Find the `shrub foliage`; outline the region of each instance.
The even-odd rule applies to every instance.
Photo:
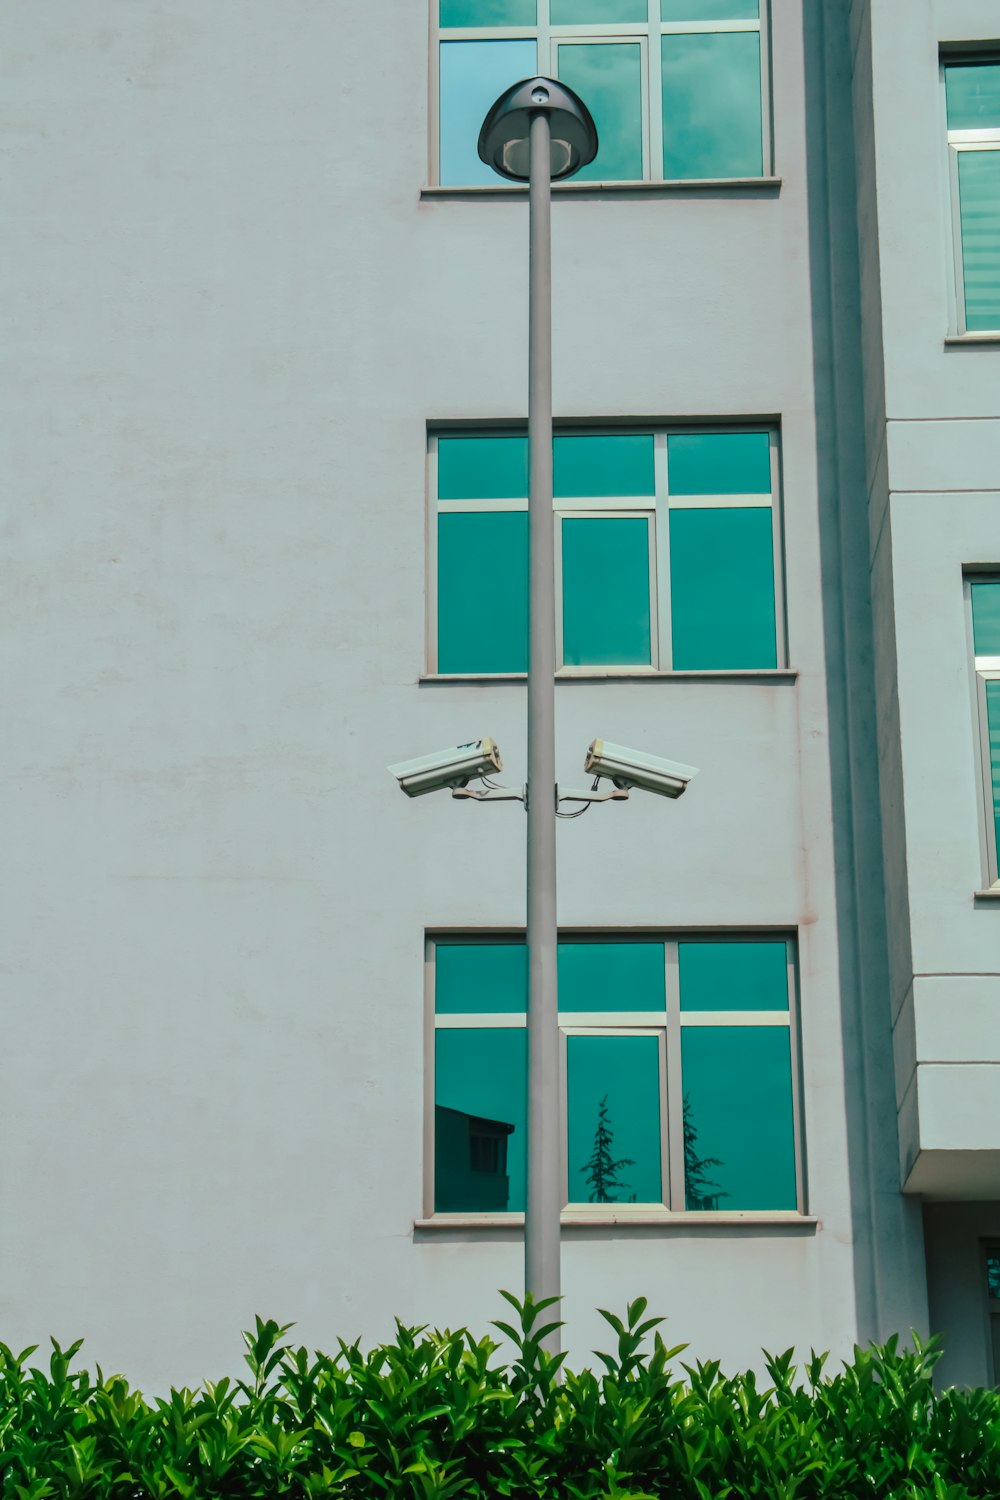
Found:
[[[727,1378],[716,1363],[682,1364],[683,1347],[667,1348],[642,1298],[629,1305],[624,1321],[604,1311],[616,1347],[598,1354],[599,1367],[572,1373],[543,1350],[546,1302],[523,1304],[504,1292],[516,1317],[495,1325],[513,1341],[517,1356],[509,1366],[498,1362],[499,1343],[469,1333],[398,1327],[395,1341],[367,1351],[342,1341],[333,1357],[284,1343],[289,1328],[261,1319],[245,1338],[250,1380],[218,1382],[147,1401],[121,1377],[70,1369],[80,1343],[63,1350],[54,1340],[48,1372],[28,1365],[33,1349],[16,1354],[0,1343],[0,1496],[7,1500],[260,1500],[399,1496],[422,1500],[543,1497],[547,1500],[727,1500],[849,1500],[859,1496],[901,1500],[961,1500],[1000,1496],[1000,1395],[989,1390],[933,1392],[934,1343],[901,1353],[895,1340],[880,1348],[856,1349],[853,1364],[829,1375],[816,1354],[797,1372],[791,1351],[767,1359],[768,1382],[760,1385],[752,1372]]]

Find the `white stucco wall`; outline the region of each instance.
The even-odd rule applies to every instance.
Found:
[[[523,910],[523,818],[517,809],[401,799],[385,762],[487,732],[500,742],[512,780],[523,776],[524,690],[518,685],[423,684],[426,422],[525,412],[525,201],[420,197],[426,171],[426,13],[421,3],[386,12],[361,0],[300,0],[289,10],[258,0],[178,0],[152,9],[114,0],[11,0],[3,69],[10,148],[7,384],[12,478],[5,534],[8,728],[4,798],[5,1045],[0,1063],[0,1325],[5,1342],[86,1335],[90,1357],[154,1386],[231,1371],[253,1313],[295,1320],[306,1343],[389,1334],[392,1317],[482,1327],[521,1276],[521,1246],[510,1233],[413,1235],[420,1211],[424,928],[519,924]],[[852,1145],[866,1122],[845,1092],[844,1037],[856,1036],[857,995],[843,983],[834,829],[849,840],[849,807],[831,804],[828,693],[824,589],[836,588],[836,561],[822,545],[819,492],[837,494],[816,441],[815,257],[806,179],[823,155],[805,116],[806,43],[799,0],[774,0],[773,63],[778,190],[561,197],[554,205],[556,414],[667,419],[764,416],[781,419],[791,677],[769,683],[696,680],[559,684],[559,774],[573,781],[595,734],[650,747],[702,767],[684,801],[602,808],[560,833],[560,917],[568,926],[781,927],[798,932],[808,1205],[817,1227],[568,1231],[564,1260],[571,1359],[584,1359],[597,1338],[594,1309],[644,1292],[700,1356],[758,1363],[760,1345],[851,1349],[865,1214]],[[874,1152],[894,1164],[897,1144],[887,1133]]]

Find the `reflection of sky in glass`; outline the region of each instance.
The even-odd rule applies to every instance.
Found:
[[[551,0],[550,19],[552,25],[597,25],[626,23],[636,21],[645,22],[648,14],[646,0]]]
[[[477,149],[479,133],[488,110],[504,90],[522,78],[535,76],[537,69],[537,43],[533,40],[463,41],[443,42],[440,46],[440,182],[445,185],[502,184],[505,180],[479,159]]]
[[[562,522],[563,633],[563,656],[567,665],[644,665],[650,663],[649,527],[644,518],[568,518]]]
[[[448,512],[438,516],[438,672],[526,672],[528,651],[528,512]]]
[[[651,434],[602,435],[598,434],[560,434],[553,439],[553,473],[554,493],[557,498],[615,496],[653,496],[655,487],[653,438]]]
[[[986,129],[1000,126],[1000,64],[990,63],[947,67],[945,71],[947,114],[947,122],[950,129]]]
[[[767,432],[743,433],[705,433],[669,434],[667,441],[669,491],[676,495],[769,494],[771,489],[770,440]]]
[[[592,114],[598,132],[599,146],[596,160],[576,174],[573,180],[637,180],[642,178],[641,48],[636,44],[618,44],[560,45],[557,50],[559,79],[579,94]]]
[[[966,324],[968,330],[1000,329],[1000,149],[958,152],[959,187]]]
[[[437,943],[435,957],[436,978],[435,991],[435,1007],[438,1014],[482,1014],[525,1013],[527,1004],[527,950],[523,943],[499,944],[463,944]]]
[[[759,0],[661,0],[661,19],[665,22],[693,22],[709,20],[731,20],[756,19],[759,15]]]
[[[559,1009],[566,1012],[629,1011],[665,1011],[664,945],[660,943],[567,943],[559,943],[558,954]]]
[[[631,1165],[623,1165],[617,1173],[620,1188],[610,1188],[604,1201],[662,1202],[660,1143],[659,1054],[656,1037],[568,1037],[567,1042],[568,1093],[568,1195],[571,1202],[588,1202],[594,1189],[585,1167],[594,1150],[601,1100],[607,1095],[607,1125],[614,1137],[609,1144],[610,1157],[617,1160],[631,1159]]]
[[[669,179],[759,176],[763,170],[760,83],[760,41],[758,32],[669,34],[662,37],[664,176]]]
[[[991,582],[981,583],[973,582],[971,587],[974,639],[975,655],[1000,656],[1000,583]]]
[[[528,438],[516,435],[489,437],[454,437],[441,435],[438,442],[438,494],[440,499],[468,499],[523,498],[528,496]]]
[[[992,791],[996,833],[996,847],[1000,854],[1000,681],[994,680],[986,682],[987,712],[991,766],[992,770]]]
[[[435,1104],[471,1115],[515,1125],[514,1133],[507,1140],[507,1166],[510,1183],[508,1211],[523,1211],[525,1206],[526,1152],[526,1031],[522,1029],[482,1029],[478,1030],[438,1030],[435,1035]]]
[[[775,668],[776,646],[771,512],[768,507],[671,509],[670,516],[670,564],[673,667],[677,670]]]
[[[693,1149],[700,1159],[718,1158],[719,1164],[706,1168],[706,1175],[718,1184],[720,1210],[792,1210],[796,1209],[789,1034],[786,1027],[687,1027],[682,1030],[682,1064],[683,1092],[690,1105],[690,1122],[696,1133]]]
[[[486,27],[510,25],[534,25],[537,19],[536,0],[440,0],[439,18],[441,27]]]
[[[786,945],[782,942],[740,943],[682,942],[678,946],[680,997],[681,1010],[690,1011],[745,1010],[788,1010],[787,958]]]

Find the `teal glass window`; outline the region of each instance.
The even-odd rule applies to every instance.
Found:
[[[528,520],[527,511],[506,512],[445,512],[438,516],[437,611],[437,670],[444,674],[526,672],[528,649]]]
[[[439,1029],[435,1036],[435,1112],[434,1208],[436,1212],[523,1212],[525,1205],[526,1155],[526,1033],[524,1029]]]
[[[698,495],[713,496],[755,494],[769,494],[771,490],[770,438],[768,432],[730,433],[672,433],[667,438],[669,485],[671,495],[693,496]]]
[[[523,943],[489,944],[438,943],[435,954],[435,1006],[437,1014],[523,1014],[527,1008],[527,950]]]
[[[664,34],[661,41],[662,57],[664,177],[668,179],[705,179],[760,176],[763,172],[760,49],[759,32],[720,32]]]
[[[675,1211],[795,1210],[798,1204],[793,1073],[793,1007],[787,973],[791,945],[781,939],[594,936],[560,938],[556,958],[565,1069],[557,1081],[567,1138],[567,1203],[664,1204]],[[520,1212],[525,1207],[528,953],[523,940],[473,942],[458,937],[434,942],[434,1212]]]
[[[553,442],[553,485],[555,498],[610,497],[619,496],[652,497],[655,492],[654,444],[652,434],[564,434],[555,436]]]
[[[976,656],[1000,657],[1000,582],[990,581],[986,582],[972,582],[970,586],[974,639],[974,649]]]
[[[645,518],[564,518],[562,530],[563,660],[568,665],[650,665],[651,658],[649,524]]]
[[[969,581],[975,662],[978,681],[982,767],[986,808],[989,879],[992,884],[1000,884],[1000,744],[1000,579],[975,578]]]
[[[994,880],[1000,878],[995,867],[1000,849],[1000,679],[992,678],[985,683],[986,712],[990,774],[991,812],[993,822]]]
[[[1000,330],[1000,143],[995,149],[965,150],[958,152],[958,183],[965,322],[968,331]]]
[[[789,1005],[787,968],[788,956],[785,942],[737,942],[681,941],[678,946],[680,1001],[682,1011],[787,1011]]]
[[[592,115],[598,132],[599,146],[595,160],[574,175],[574,181],[640,180],[644,177],[643,147],[642,50],[638,42],[563,43],[557,47],[557,76],[584,99]]]
[[[661,0],[661,20],[667,22],[727,21],[759,18],[759,0]]]
[[[648,15],[646,0],[550,0],[550,23],[554,26],[624,24],[635,22],[645,23]]]
[[[474,500],[528,498],[528,442],[525,436],[512,435],[467,437],[442,435],[438,441],[438,497],[445,500]]]
[[[556,670],[594,668],[604,672],[775,669],[784,650],[779,618],[778,525],[774,434],[766,430],[606,431],[577,428],[557,430],[553,440],[553,501],[557,564],[555,582],[560,655]],[[447,676],[526,672],[528,649],[528,443],[523,433],[451,431],[432,439],[431,466],[438,567],[430,580],[430,670]]]
[[[537,19],[536,0],[439,0],[439,19],[441,28],[456,27],[468,28],[510,26],[535,26]]]
[[[605,1203],[661,1203],[663,1198],[661,1155],[660,1077],[659,1044],[655,1035],[627,1036],[570,1035],[567,1040],[568,1200],[578,1202]]]
[[[504,185],[502,179],[479,160],[476,148],[480,127],[489,107],[512,81],[551,71],[582,96],[598,125],[599,149],[596,159],[574,176],[577,182],[657,180],[762,176],[770,153],[763,93],[765,7],[757,0],[438,0],[439,149],[436,180],[443,185]],[[989,85],[966,78],[955,83],[956,110],[983,113]]]
[[[795,1210],[797,1205],[789,1032],[786,1027],[720,1026],[685,1026],[682,1031],[685,1187],[685,1204],[690,1211],[739,1210]]]
[[[995,59],[952,63],[944,68],[949,143],[954,153],[954,205],[959,281],[960,331],[977,332],[1000,330],[1000,61]]]
[[[441,41],[439,49],[440,131],[439,166],[442,185],[502,185],[503,180],[479,158],[477,150],[479,131],[490,107],[511,82],[537,74],[537,42],[533,39]]]
[[[665,1008],[665,956],[663,942],[575,942],[568,940],[558,945],[558,981],[560,1010],[568,1012],[663,1012]]]
[[[675,670],[773,668],[777,665],[772,516],[770,508],[712,508],[671,509],[670,522],[670,560],[673,666]]]
[[[982,129],[1000,128],[1000,62],[954,64],[945,68],[947,122],[949,130]]]

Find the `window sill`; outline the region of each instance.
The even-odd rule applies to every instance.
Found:
[[[555,683],[622,681],[626,682],[674,680],[704,682],[724,681],[778,683],[795,682],[799,674],[796,669],[705,669],[670,671],[647,669],[601,671],[597,669],[578,669],[556,674]],[[426,673],[417,678],[420,685],[455,684],[483,684],[526,683],[527,673],[467,674],[444,674]]]
[[[991,887],[974,891],[974,899],[976,902],[983,901],[1000,901],[1000,884]]]
[[[563,1228],[601,1227],[696,1227],[700,1228],[767,1227],[797,1230],[813,1230],[820,1224],[818,1217],[799,1214],[793,1211],[756,1211],[674,1212],[662,1209],[622,1209],[617,1212],[582,1208],[563,1210],[560,1221]],[[524,1213],[438,1215],[414,1220],[414,1230],[422,1233],[427,1231],[523,1229],[525,1220]]]
[[[619,196],[639,198],[682,195],[689,193],[701,196],[716,193],[735,195],[750,192],[756,195],[777,196],[782,184],[781,176],[708,179],[680,179],[663,181],[601,182],[572,182],[552,183],[553,196],[583,196],[589,198]],[[497,197],[527,198],[527,185],[498,185],[425,185],[420,189],[421,201],[440,199],[475,199]]]
[[[981,332],[968,332],[964,334],[946,336],[944,341],[945,347],[956,347],[974,345],[1000,346],[1000,331],[985,331]]]

